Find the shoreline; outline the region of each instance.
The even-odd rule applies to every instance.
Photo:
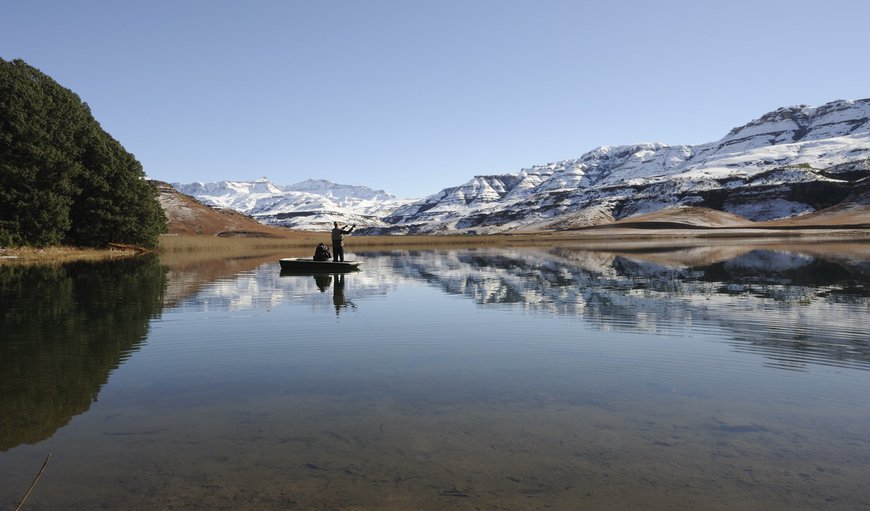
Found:
[[[138,256],[150,251],[132,247],[120,248],[111,247],[100,249],[63,246],[55,246],[42,248],[26,247],[0,247],[0,265],[48,265],[87,261],[101,261]]]
[[[781,228],[710,227],[653,229],[647,228],[610,226],[593,229],[477,235],[450,234],[442,235],[360,236],[349,237],[346,243],[350,249],[421,249],[442,247],[507,246],[546,244],[557,244],[593,250],[661,248],[715,244],[749,244],[758,245],[792,243],[801,244],[816,244],[837,242],[870,243],[870,229],[844,227],[812,228],[793,227]],[[277,252],[290,249],[303,250],[329,238],[329,233],[311,232],[297,232],[291,237],[265,237],[194,235],[163,235],[157,250],[144,250],[133,247],[111,247],[104,249],[86,249],[71,247],[17,248],[0,248],[0,265],[57,264],[81,261],[97,261],[138,256],[149,252],[161,255],[210,253],[214,255],[231,257],[247,253]]]

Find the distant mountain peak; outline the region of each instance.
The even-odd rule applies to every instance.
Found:
[[[582,154],[579,158],[531,166],[517,172],[475,176],[462,185],[445,188],[420,200],[400,200],[388,193],[363,186],[342,185],[323,179],[310,179],[288,186],[277,186],[268,181],[177,184],[179,190],[209,203],[237,209],[268,223],[303,229],[326,229],[335,218],[369,228],[358,231],[376,233],[503,232],[521,229],[575,227],[616,220],[676,207],[702,207],[759,221],[811,213],[846,200],[866,200],[866,184],[870,178],[870,99],[833,101],[817,107],[801,105],[776,109],[728,132],[721,140],[698,145],[668,145],[656,142],[601,146]]]
[[[387,226],[380,218],[410,201],[400,199],[382,190],[376,190],[363,186],[339,184],[325,179],[309,179],[290,185],[276,185],[266,177],[250,181],[225,181],[210,183],[172,184],[180,192],[190,195],[209,205],[233,209],[251,216],[264,223],[305,230],[329,230],[334,220],[368,226]]]

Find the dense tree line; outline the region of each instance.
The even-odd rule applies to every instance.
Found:
[[[123,243],[151,247],[157,245],[159,234],[166,230],[166,218],[158,201],[156,187],[146,180],[143,168],[133,155],[101,128],[88,107],[77,95],[37,69],[20,60],[6,61],[0,58],[0,246],[44,246],[60,244],[95,247],[104,246],[108,243]]]

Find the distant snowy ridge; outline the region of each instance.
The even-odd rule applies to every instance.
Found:
[[[249,215],[264,223],[306,230],[323,230],[332,227],[332,221],[369,226],[386,226],[381,217],[412,200],[400,199],[382,190],[376,190],[363,186],[340,185],[326,180],[311,179],[295,184],[283,186],[276,185],[265,177],[254,181],[225,181],[209,183],[172,184],[178,191],[196,198],[206,204],[215,207],[233,209]]]
[[[293,186],[277,186],[265,179],[249,182],[194,183],[175,187],[209,204],[236,209],[267,223],[317,231],[329,226],[333,219],[362,226],[361,232],[382,234],[464,232],[490,233],[523,230],[568,228],[595,225],[676,206],[701,206],[761,221],[806,214],[841,202],[857,188],[866,189],[870,173],[870,99],[851,101],[836,101],[818,107],[802,106],[781,108],[732,130],[719,141],[693,146],[672,146],[656,143],[598,147],[576,159],[535,166],[516,173],[477,176],[463,185],[447,188],[420,200],[400,200],[385,192],[311,179]]]

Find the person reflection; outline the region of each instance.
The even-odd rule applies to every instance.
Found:
[[[315,275],[314,278],[316,285],[321,292],[325,292],[330,285],[332,281],[332,277],[329,275]]]
[[[333,301],[336,311],[336,315],[338,315],[342,307],[346,307],[348,303],[345,297],[344,288],[344,274],[337,274],[335,277],[335,284],[333,290]]]

